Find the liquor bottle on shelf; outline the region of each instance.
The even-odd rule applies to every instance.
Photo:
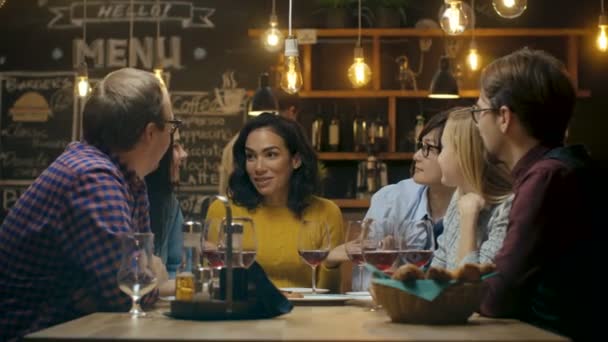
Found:
[[[369,130],[369,145],[371,148],[371,152],[375,153],[384,152],[388,150],[388,125],[384,123],[380,117],[377,117],[371,124]]]
[[[321,105],[319,105],[316,119],[313,121],[312,125],[311,136],[311,140],[313,147],[316,151],[322,151],[323,147],[323,138],[324,122],[322,116]]]
[[[414,136],[415,141],[415,144],[418,144],[417,143],[421,137],[420,136],[420,135],[425,123],[425,120],[423,115],[417,115],[416,118],[415,133],[415,138]]]
[[[329,150],[334,152],[339,151],[340,147],[340,121],[338,113],[338,108],[337,104],[334,104],[334,114],[330,122],[328,132],[328,140]]]
[[[367,128],[367,122],[361,116],[356,116],[353,122],[353,140],[354,152],[364,152],[366,148],[367,142],[367,135],[368,137]]]

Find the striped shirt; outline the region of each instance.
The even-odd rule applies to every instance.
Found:
[[[120,264],[120,239],[122,234],[132,232],[149,232],[150,227],[145,183],[107,154],[85,143],[74,142],[37,178],[11,209],[0,229],[0,340],[11,340],[40,329],[70,320],[94,311],[128,311],[130,304],[130,297],[120,291],[117,282],[117,274]],[[142,299],[143,304],[149,304],[157,298],[157,290]]]
[[[479,213],[476,236],[478,249],[465,256],[460,262],[457,262],[460,236],[460,217],[458,207],[458,191],[456,191],[447,209],[443,220],[444,228],[444,233],[437,239],[438,247],[434,254],[431,266],[449,269],[456,269],[461,265],[467,263],[493,263],[495,257],[498,251],[502,246],[507,230],[509,214],[513,199],[513,194],[499,204],[491,205],[483,210]]]

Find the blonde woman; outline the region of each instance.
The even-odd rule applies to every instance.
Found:
[[[438,239],[438,248],[434,255],[432,266],[453,269],[464,263],[485,263],[492,262],[504,239],[508,222],[508,217],[513,197],[510,176],[506,166],[491,163],[487,158],[487,154],[477,128],[471,117],[470,112],[455,108],[450,114],[441,139],[442,149],[438,157],[438,161],[442,174],[442,183],[447,186],[457,187],[444,217],[444,232]]]

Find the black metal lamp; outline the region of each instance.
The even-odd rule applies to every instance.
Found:
[[[270,112],[278,114],[279,107],[277,99],[272,91],[271,87],[269,85],[269,77],[268,73],[261,73],[259,80],[259,87],[254,94],[249,104],[248,115],[253,116],[257,116],[264,112]]]
[[[442,56],[439,65],[439,69],[434,76],[431,83],[430,90],[428,97],[436,99],[455,99],[460,97],[458,90],[457,82],[450,70],[450,62],[448,56]]]

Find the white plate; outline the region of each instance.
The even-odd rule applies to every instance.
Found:
[[[370,292],[366,291],[357,291],[353,292],[346,292],[345,294],[352,297],[365,297],[370,296]]]
[[[280,291],[287,292],[305,294],[312,294],[312,288],[279,288]],[[330,291],[327,289],[323,289],[317,288],[316,291],[318,293],[326,293]]]
[[[315,304],[325,305],[336,304],[343,304],[347,301],[351,299],[351,297],[346,295],[338,294],[304,294],[304,298],[289,298],[290,301],[298,303]]]
[[[175,300],[175,296],[159,296],[159,299],[162,301],[169,301],[167,302]]]

